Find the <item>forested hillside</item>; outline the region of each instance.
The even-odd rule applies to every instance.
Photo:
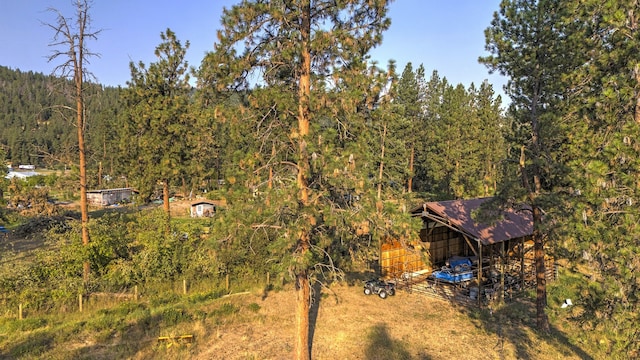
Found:
[[[368,130],[379,134],[370,140],[378,143],[385,125],[386,158],[383,181],[396,188],[416,192],[443,199],[493,195],[500,177],[499,164],[506,155],[505,137],[509,120],[502,114],[500,98],[496,96],[490,84],[451,84],[435,70],[428,79],[422,66],[414,69],[410,62],[401,73],[394,73],[391,94],[394,98],[384,111],[393,114],[386,124],[369,124]],[[2,111],[0,143],[5,152],[7,163],[30,164],[48,168],[71,168],[77,161],[77,139],[73,115],[67,108],[72,100],[70,83],[52,76],[0,67],[0,107]],[[183,134],[169,132],[150,141],[158,146],[162,137],[176,146],[184,142],[185,148],[179,156],[183,170],[173,181],[178,191],[215,189],[219,180],[237,176],[237,151],[246,151],[252,146],[262,146],[259,134],[252,134],[250,129],[236,137],[225,122],[215,121],[207,112],[212,106],[201,103],[209,90],[192,89],[187,95],[184,111],[191,120],[181,126]],[[131,155],[136,142],[129,141],[141,130],[128,127],[126,114],[130,111],[131,98],[124,97],[126,89],[89,84],[87,92],[87,139],[89,183],[94,188],[100,181],[99,174],[113,178],[129,174],[135,186],[151,191],[149,183],[135,180],[149,177],[139,165],[143,154]],[[248,107],[252,91],[238,91],[216,106],[218,112],[226,102],[237,106]],[[372,168],[379,162],[374,158],[380,151],[379,145],[371,144],[366,149]],[[159,161],[151,160],[146,172],[153,171]],[[159,148],[148,153],[160,155],[163,151]],[[198,159],[185,164],[188,158]]]
[[[69,167],[74,163],[77,156],[77,139],[73,117],[64,107],[69,106],[71,99],[71,84],[59,78],[35,72],[15,70],[0,65],[0,141],[0,145],[5,151],[7,161],[14,164],[33,164],[39,167],[60,168]],[[114,144],[117,116],[119,109],[119,89],[93,84],[89,84],[87,95],[88,140],[93,151],[90,157],[93,168],[101,161],[106,165],[111,165],[115,160],[112,148]]]

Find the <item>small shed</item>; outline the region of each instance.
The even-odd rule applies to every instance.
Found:
[[[87,191],[87,199],[88,203],[92,205],[103,206],[108,206],[119,203],[124,202],[130,201],[135,191],[131,188],[117,188],[113,189],[107,189],[93,190]]]
[[[210,217],[214,216],[217,209],[217,205],[216,202],[210,200],[200,199],[192,202],[190,209],[190,216],[195,218],[196,217]]]

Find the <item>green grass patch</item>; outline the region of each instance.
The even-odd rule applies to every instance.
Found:
[[[171,307],[163,309],[161,313],[161,317],[163,322],[166,326],[174,326],[184,322],[188,322],[193,320],[193,316],[184,309],[177,307]]]
[[[207,303],[211,301],[219,298],[225,294],[225,290],[214,290],[212,291],[200,292],[192,294],[188,297],[188,302],[192,304],[198,304]]]
[[[261,308],[260,305],[254,302],[247,305],[248,310],[254,313],[257,313],[260,309]]]
[[[240,309],[235,305],[230,303],[223,303],[219,308],[215,309],[212,313],[212,315],[221,317],[228,316],[238,313]]]
[[[39,330],[22,336],[21,340],[13,344],[8,350],[11,358],[32,358],[43,354],[51,349],[54,344],[54,335],[49,331]]]
[[[38,317],[34,317],[32,318],[28,318],[21,320],[13,318],[0,318],[0,333],[10,333],[18,331],[24,332],[25,331],[33,331],[47,326],[48,322],[46,319]]]

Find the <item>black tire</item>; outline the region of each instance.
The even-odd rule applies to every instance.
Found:
[[[366,287],[365,289],[364,287],[364,294],[367,295],[371,295],[372,292],[370,288]]]
[[[394,296],[396,292],[395,293],[395,289],[391,289],[390,288],[389,293],[390,296]]]
[[[388,295],[386,291],[384,290],[380,290],[380,292],[378,294],[380,298],[385,299],[386,299]]]

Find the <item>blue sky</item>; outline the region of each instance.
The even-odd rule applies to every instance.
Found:
[[[472,82],[478,85],[487,78],[497,92],[502,93],[502,87],[506,80],[498,75],[489,75],[486,67],[477,62],[478,56],[485,55],[483,30],[489,26],[494,11],[498,10],[500,0],[395,0],[390,6],[391,27],[384,35],[383,44],[371,53],[380,66],[385,66],[390,58],[396,60],[399,73],[409,61],[416,67],[423,63],[428,77],[434,69],[454,84],[461,83],[467,86]],[[198,67],[206,51],[212,51],[223,8],[239,2],[234,0],[94,0],[91,13],[93,28],[103,30],[98,39],[88,44],[90,49],[101,54],[101,58],[93,58],[89,67],[100,83],[113,86],[124,85],[130,78],[129,61],[155,62],[153,51],[160,42],[159,33],[170,27],[182,42],[188,40],[191,44],[187,57],[190,65]],[[74,11],[70,0],[0,0],[0,65],[24,71],[31,70],[48,74],[58,64],[46,62],[51,49],[48,45],[54,33],[41,22],[54,23],[54,14],[45,10],[52,7],[58,9],[66,16],[73,16]]]

